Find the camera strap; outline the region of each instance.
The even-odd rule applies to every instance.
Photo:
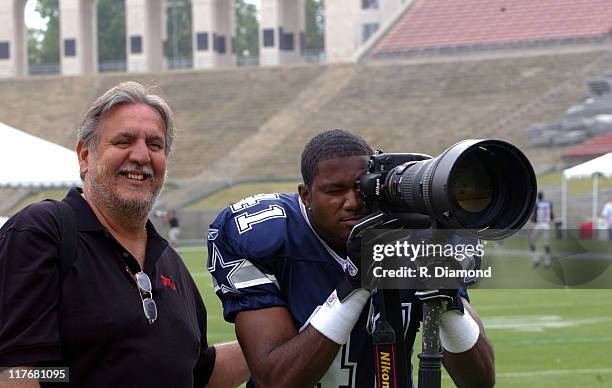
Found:
[[[375,357],[376,383],[377,388],[387,387],[402,388],[409,387],[408,368],[406,347],[403,338],[403,322],[401,314],[401,306],[399,294],[399,290],[386,290],[377,293],[374,299],[374,306],[379,316],[371,333],[373,342]],[[395,333],[399,333],[400,341],[396,341],[398,337]]]
[[[381,388],[384,386],[393,387],[397,387],[397,374],[395,341],[395,332],[386,320],[383,320],[378,322],[372,335],[375,354],[376,376],[377,388]]]

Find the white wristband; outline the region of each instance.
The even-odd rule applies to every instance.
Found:
[[[459,311],[451,310],[443,313],[440,317],[440,339],[442,347],[447,351],[453,353],[462,353],[472,348],[476,343],[478,339],[480,331],[479,327],[466,309],[463,315]]]
[[[341,345],[345,344],[370,295],[368,291],[364,289],[357,289],[342,302],[338,298],[335,289],[323,305],[317,307],[311,316],[310,324],[322,334],[334,342]]]

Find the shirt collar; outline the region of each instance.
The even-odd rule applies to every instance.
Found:
[[[64,200],[69,204],[74,212],[77,224],[78,231],[89,232],[107,232],[107,230],[100,222],[88,203],[83,197],[81,188],[75,187],[70,189]],[[162,237],[158,233],[150,220],[147,220],[146,226],[147,234],[147,242],[145,266],[145,270],[149,269],[154,266],[159,258],[168,246],[167,241]]]
[[[64,199],[71,207],[74,212],[77,223],[77,227],[79,231],[106,231],[105,227],[100,222],[91,208],[84,198],[82,196],[82,189],[78,187],[72,187]]]
[[[90,206],[82,195],[82,189],[78,187],[72,187],[64,199],[71,207],[75,214],[77,225],[79,231],[106,231],[106,229],[100,222]],[[149,219],[147,220],[146,227],[147,233],[149,238],[153,236],[160,236]]]
[[[342,267],[344,269],[347,264],[347,260],[332,249],[318,234],[312,226],[309,220],[305,206],[302,201],[301,196],[300,198],[298,194],[298,200],[301,214],[304,220],[313,233],[325,249]]]

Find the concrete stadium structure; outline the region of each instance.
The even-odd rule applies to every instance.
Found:
[[[608,46],[517,52],[485,57],[464,57],[382,63],[342,64],[325,66],[299,65],[131,74],[121,73],[64,77],[59,76],[0,79],[0,121],[73,149],[78,124],[83,114],[94,98],[115,84],[128,79],[158,85],[175,111],[177,127],[176,151],[169,161],[169,186],[160,199],[169,208],[181,208],[187,203],[231,182],[299,177],[299,157],[305,142],[320,130],[338,127],[349,129],[362,135],[375,147],[390,153],[416,151],[436,155],[455,142],[467,138],[498,138],[512,142],[524,151],[538,171],[548,171],[555,167],[566,147],[535,148],[530,146],[527,128],[531,123],[551,121],[588,92],[587,82],[610,71],[612,49]],[[568,219],[575,224],[591,210],[579,208],[578,204],[568,212]],[[558,187],[544,188],[549,198],[558,201]],[[12,200],[2,200],[0,192],[0,207],[10,208]],[[201,218],[200,231],[210,218]],[[19,196],[13,193],[6,196],[15,198]]]
[[[328,3],[326,13],[326,56],[330,62],[341,62],[351,60],[354,52],[401,6],[411,2],[406,0],[335,0]],[[193,67],[197,69],[234,66],[236,62],[234,0],[191,0],[192,14]],[[304,58],[305,5],[303,0],[261,0],[259,41],[260,45],[260,64],[265,65],[275,65],[302,62]],[[164,69],[163,44],[165,33],[166,0],[125,0],[127,72],[145,72],[158,71]],[[98,69],[96,0],[59,0],[60,16],[60,61],[61,75],[71,75],[96,73]],[[0,4],[0,77],[24,76],[28,74],[26,30],[24,19],[24,8],[27,0],[2,0]]]
[[[116,83],[127,79],[158,85],[175,110],[178,128],[177,151],[169,161],[169,184],[159,200],[167,208],[182,209],[191,202],[229,184],[247,180],[299,179],[299,157],[305,141],[323,129],[342,127],[359,133],[375,147],[388,152],[417,151],[436,155],[449,145],[466,138],[500,138],[514,143],[525,152],[539,173],[562,168],[560,157],[568,147],[556,144],[541,148],[532,147],[527,129],[530,124],[554,120],[588,93],[587,83],[611,72],[612,47],[605,29],[608,22],[605,0],[580,0],[587,12],[558,11],[560,5],[551,0],[547,4],[576,28],[564,27],[573,36],[547,39],[551,26],[533,22],[534,27],[543,27],[528,40],[513,42],[514,30],[504,30],[493,48],[481,45],[483,39],[453,42],[454,47],[468,47],[447,52],[414,51],[409,40],[396,41],[392,51],[381,56],[380,51],[403,25],[404,18],[414,18],[419,4],[430,4],[424,0],[407,1],[395,11],[396,23],[380,26],[366,45],[376,41],[357,63],[316,66],[309,65],[230,68],[208,71],[96,74],[67,77],[60,76],[0,79],[0,121],[68,147],[74,147],[76,127],[85,110],[95,97]],[[332,54],[331,47],[346,47],[372,31],[357,22],[331,26],[329,14],[348,12],[356,4],[355,20],[363,16],[363,7],[368,1],[335,0],[327,2],[327,54],[330,61],[355,60],[354,47]],[[260,30],[271,30],[277,44],[280,30],[276,27],[289,17],[273,4],[286,0],[262,1]],[[217,210],[182,212],[180,223],[200,237]],[[590,212],[590,200],[581,194],[575,200],[568,214],[569,226],[579,225]],[[261,51],[262,64],[282,64],[295,60],[282,50]],[[17,201],[29,193],[0,190],[0,209],[12,209]],[[576,34],[580,19],[600,16],[605,19],[586,35]],[[446,20],[432,24],[445,39],[454,36],[445,26],[453,26],[454,14],[447,14]],[[541,188],[554,203],[559,203],[560,187],[557,182]],[[473,11],[480,24],[466,23],[479,31],[487,29],[491,22],[477,18],[479,11]],[[496,9],[500,21],[512,16],[510,12]],[[457,6],[468,0],[440,0],[440,8],[451,1]],[[487,0],[469,0],[471,5],[490,6]],[[430,11],[420,14],[426,21],[439,13]],[[353,31],[351,40],[339,34],[346,29]],[[524,0],[525,13],[537,4]],[[212,23],[197,28],[212,30]],[[210,61],[205,67],[223,66]],[[345,39],[335,46],[328,41]]]
[[[95,0],[60,0],[60,56],[61,74],[66,75],[97,73],[97,21]],[[146,72],[163,70],[163,47],[165,19],[165,0],[126,0],[126,48],[127,68],[129,72]],[[230,49],[234,28],[233,1],[193,0],[192,4],[194,51],[194,67],[199,68],[233,65],[235,56]],[[27,0],[9,0],[0,3],[0,69],[0,76],[8,77],[27,75],[26,35],[24,21],[24,8]]]

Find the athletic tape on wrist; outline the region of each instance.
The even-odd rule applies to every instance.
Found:
[[[334,290],[323,305],[319,306],[312,316],[310,324],[322,334],[337,344],[342,345],[346,343],[354,325],[358,319],[370,295],[368,291],[364,289],[357,289],[342,302],[338,299],[336,290]]]
[[[440,341],[443,348],[447,351],[453,353],[461,353],[470,349],[474,346],[478,339],[480,331],[479,327],[467,310],[462,314],[455,310],[444,312],[440,317]]]

